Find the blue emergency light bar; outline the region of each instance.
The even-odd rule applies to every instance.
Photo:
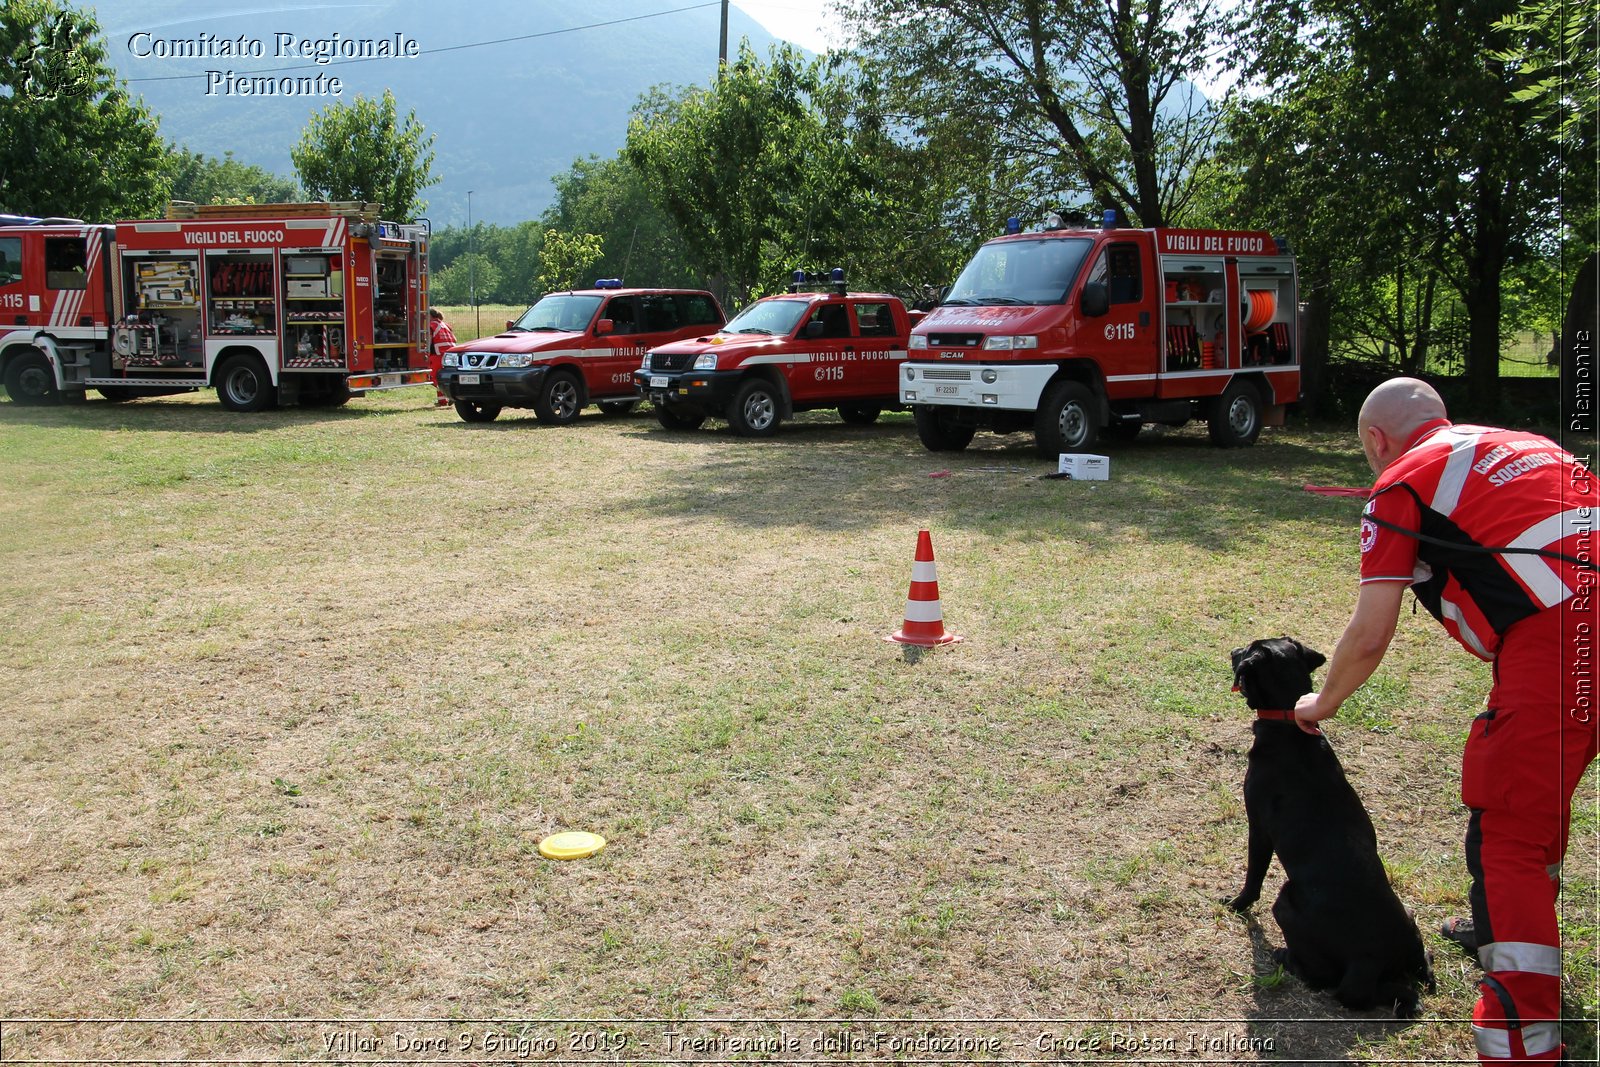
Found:
[[[604,279],[596,279],[593,288],[598,289],[620,289],[624,286],[621,278],[606,278]]]
[[[1016,216],[1011,216],[1006,219],[1005,226],[1005,234],[1012,235],[1020,233],[1022,228],[1020,218]]]
[[[792,273],[789,288],[790,293],[797,293],[806,288],[831,288],[842,295],[846,292],[845,270],[840,267],[834,267],[825,276],[820,273],[809,273],[799,269]]]

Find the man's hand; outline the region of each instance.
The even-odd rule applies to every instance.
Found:
[[[1300,697],[1294,709],[1296,723],[1302,731],[1315,736],[1320,736],[1322,732],[1317,723],[1332,717],[1337,713],[1338,705],[1321,699],[1321,693],[1313,692]]]

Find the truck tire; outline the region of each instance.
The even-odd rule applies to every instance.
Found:
[[[945,412],[936,407],[923,405],[914,407],[914,421],[919,438],[926,450],[934,452],[959,451],[966,449],[975,434],[975,427],[959,425]]]
[[[861,404],[842,404],[838,409],[841,418],[845,423],[855,425],[869,425],[877,421],[881,413],[881,408],[875,405]]]
[[[463,399],[454,401],[454,406],[457,413],[462,420],[471,423],[484,423],[493,421],[500,414],[502,409],[500,405],[485,404]]]
[[[340,376],[324,375],[320,381],[302,384],[300,402],[303,407],[324,408],[339,408],[348,403],[352,395],[347,379]]]
[[[9,363],[4,374],[6,392],[13,403],[25,406],[36,406],[59,403],[62,398],[49,363],[44,354],[37,349],[29,349]]]
[[[1093,392],[1083,383],[1068,380],[1055,383],[1046,390],[1036,414],[1035,436],[1038,454],[1044,458],[1054,458],[1061,453],[1085,452],[1094,446],[1100,431],[1098,409]]]
[[[257,355],[241,353],[225,358],[217,368],[213,379],[220,403],[229,411],[244,413],[264,411],[277,405],[277,389],[272,383],[266,366]]]
[[[769,437],[775,434],[782,419],[782,400],[777,388],[762,378],[750,378],[738,388],[729,402],[726,417],[736,435],[748,437]]]
[[[691,431],[700,427],[705,422],[705,414],[680,411],[664,403],[656,403],[654,409],[658,423],[665,429],[673,431]]]
[[[624,400],[620,401],[611,401],[599,402],[597,406],[602,415],[613,417],[624,416],[632,412],[638,404],[638,400]]]
[[[1220,448],[1243,447],[1253,444],[1258,438],[1263,423],[1263,407],[1260,393],[1251,382],[1234,380],[1214,403],[1209,419],[1209,431],[1212,442]]]
[[[534,407],[536,418],[541,422],[554,425],[564,425],[575,421],[583,405],[582,388],[576,377],[565,371],[548,373]]]

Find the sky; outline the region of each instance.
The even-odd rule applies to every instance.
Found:
[[[753,18],[776,37],[787,40],[813,52],[819,53],[843,42],[838,28],[840,20],[829,13],[834,0],[734,0],[736,6]]]

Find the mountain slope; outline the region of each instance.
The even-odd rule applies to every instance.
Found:
[[[190,0],[100,0],[95,4],[116,69],[159,115],[166,138],[209,156],[231,151],[240,160],[292,176],[289,153],[311,113],[334,103],[393,89],[402,114],[411,109],[436,140],[433,172],[443,180],[425,193],[435,226],[465,223],[469,189],[474,221],[509,223],[537,216],[554,194],[549,180],[583,155],[613,155],[623,142],[629,113],[640,94],[657,85],[707,84],[716,67],[719,11],[717,0],[612,0],[578,7],[545,0],[481,0],[441,18],[442,5],[413,0],[318,5],[222,3],[200,15]],[[279,33],[291,41],[415,41],[415,57],[317,63],[293,46],[283,49]],[[228,93],[227,71],[272,80],[340,79],[342,95],[260,95]],[[773,38],[734,7],[730,12],[730,42],[746,37],[763,55]],[[234,55],[241,41],[258,55]]]

